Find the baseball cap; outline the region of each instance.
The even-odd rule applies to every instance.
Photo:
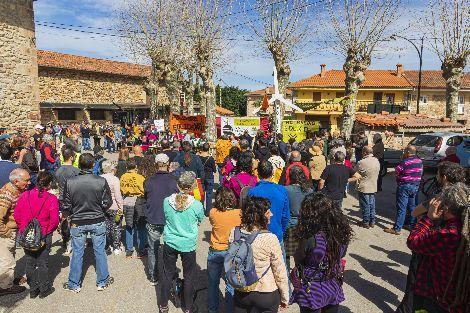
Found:
[[[39,124],[38,124],[36,124],[34,128],[36,129],[40,129],[41,130],[45,128],[41,125]]]
[[[155,162],[158,163],[158,162],[163,163],[165,164],[169,162],[169,158],[166,154],[160,153],[155,156]]]

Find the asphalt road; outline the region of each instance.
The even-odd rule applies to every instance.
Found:
[[[368,230],[355,226],[361,215],[356,195],[353,190],[344,201],[343,210],[353,226],[355,233],[354,239],[348,249],[344,288],[346,299],[341,305],[341,312],[394,312],[402,297],[406,282],[406,275],[410,258],[410,253],[406,246],[407,230],[399,236],[386,234],[381,230],[385,227],[390,227],[395,214],[395,183],[392,172],[384,180],[384,191],[377,194],[377,226]],[[118,256],[112,255],[108,257],[110,273],[115,279],[115,283],[108,290],[97,292],[95,285],[94,257],[91,248],[86,248],[84,264],[84,278],[81,292],[77,294],[67,292],[62,289],[62,284],[67,280],[69,258],[60,247],[59,236],[56,235],[49,261],[50,271],[56,291],[45,299],[29,299],[29,292],[0,298],[0,312],[46,312],[50,313],[95,312],[157,312],[157,296],[160,288],[150,286],[145,276],[146,259],[126,259],[123,253]],[[199,244],[197,249],[198,275],[196,286],[198,290],[196,303],[200,312],[206,312],[207,294],[207,278],[206,265],[210,234],[210,225],[207,219],[200,226]],[[17,249],[17,271],[24,269],[24,254],[22,250]],[[285,312],[299,312],[298,305],[293,305]],[[182,312],[170,306],[170,312]]]

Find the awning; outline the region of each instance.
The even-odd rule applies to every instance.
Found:
[[[97,110],[118,110],[119,108],[120,107],[114,104],[87,104],[85,105],[88,109]]]
[[[128,104],[115,104],[117,105],[119,109],[125,110],[142,109],[150,109],[150,106],[146,104],[132,104],[126,103]]]
[[[44,102],[40,103],[40,108],[49,109],[83,109],[85,106],[83,104],[71,103],[55,103],[47,102]]]

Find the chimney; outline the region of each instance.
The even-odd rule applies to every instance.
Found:
[[[397,64],[396,67],[396,75],[399,77],[401,77],[404,73],[403,65],[401,64]]]
[[[326,75],[326,66],[325,64],[321,64],[321,68],[320,77],[325,77]]]

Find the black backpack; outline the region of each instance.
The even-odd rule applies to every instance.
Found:
[[[46,203],[47,199],[46,198],[36,216],[34,216],[29,222],[26,227],[21,234],[19,240],[20,244],[25,250],[32,251],[37,251],[41,249],[45,244],[45,242],[42,233],[40,224],[37,218],[40,214],[45,203]],[[28,201],[30,209],[32,208],[30,202],[30,192],[28,192]]]

